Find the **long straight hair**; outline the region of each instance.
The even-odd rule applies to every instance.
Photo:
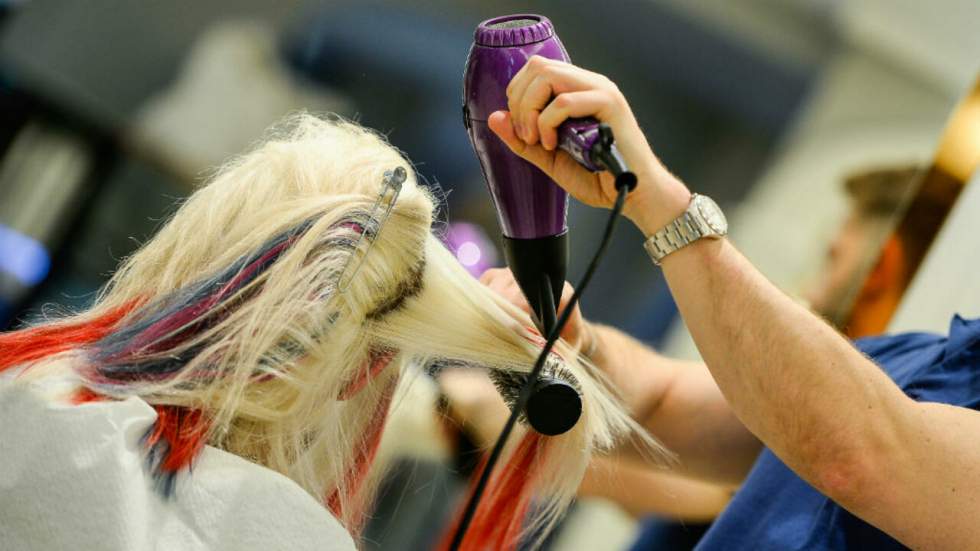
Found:
[[[410,361],[425,365],[442,362],[515,372],[528,372],[541,346],[529,317],[473,279],[431,233],[435,200],[416,180],[407,160],[378,135],[347,121],[298,115],[275,128],[261,145],[222,168],[180,207],[154,237],[123,263],[88,311],[0,337],[0,370],[13,367],[65,366],[79,382],[74,402],[140,397],[157,409],[158,419],[144,438],[148,464],[162,491],[168,493],[205,444],[226,450],[286,475],[327,506],[354,535],[360,532],[378,474],[371,468],[396,383]],[[655,447],[622,409],[595,369],[563,342],[556,350],[583,395],[583,416],[573,430],[553,438],[528,433],[493,480],[465,548],[511,548],[522,534],[544,532],[557,520],[574,494],[593,451],[611,448],[624,435],[637,434]],[[383,225],[372,215],[385,173],[400,166],[410,174]],[[338,288],[342,271],[361,263],[346,289]]]

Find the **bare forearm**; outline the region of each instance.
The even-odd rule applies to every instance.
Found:
[[[678,470],[698,478],[728,484],[739,484],[758,455],[761,445],[734,415],[705,366],[699,362],[686,362],[665,357],[627,335],[611,327],[595,326],[598,342],[594,359],[621,392],[628,408],[641,423],[679,458]]]
[[[589,348],[593,349],[591,359],[602,371],[614,385],[629,412],[637,419],[643,419],[657,406],[668,388],[675,369],[668,359],[661,356],[647,346],[619,330],[612,327],[589,322],[587,332],[591,341]]]
[[[633,463],[623,458],[611,457],[594,458],[587,471],[578,494],[585,497],[601,497],[615,502],[627,512],[636,517],[641,517],[653,514],[662,517],[688,522],[709,522],[721,512],[731,498],[734,488],[704,482],[683,477],[672,471],[652,469],[648,465]]]
[[[700,241],[668,257],[663,264],[664,272],[681,312],[716,382],[741,421],[801,476],[825,491],[836,492],[848,484],[863,458],[880,457],[880,452],[895,446],[901,414],[909,399],[873,364],[830,327],[780,292],[750,265],[727,240]]]

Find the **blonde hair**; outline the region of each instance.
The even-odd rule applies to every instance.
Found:
[[[90,311],[57,323],[63,327],[106,326],[97,340],[68,350],[85,387],[109,399],[138,396],[154,406],[201,413],[194,424],[204,441],[278,471],[330,506],[348,528],[356,532],[373,491],[365,478],[396,381],[407,364],[446,361],[511,372],[528,372],[540,349],[528,317],[471,277],[431,232],[435,202],[425,187],[419,185],[407,160],[378,135],[349,122],[298,115],[276,128],[264,143],[221,169],[183,204],[153,238],[122,265]],[[529,477],[539,502],[531,528],[550,527],[571,500],[593,451],[611,448],[622,435],[642,434],[589,364],[564,342],[555,349],[582,394],[583,414],[576,426],[564,435],[543,438]],[[409,175],[381,231],[367,218],[382,189],[384,172],[403,166]],[[363,263],[347,289],[339,293],[336,281],[352,255]]]

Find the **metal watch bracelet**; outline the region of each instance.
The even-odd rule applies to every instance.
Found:
[[[644,246],[654,264],[659,266],[664,258],[670,254],[704,237],[720,237],[727,234],[727,221],[717,204],[708,197],[696,194],[692,194],[690,203],[686,211],[664,227],[652,235],[644,242]]]

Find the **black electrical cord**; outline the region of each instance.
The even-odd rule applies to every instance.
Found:
[[[582,293],[592,278],[608,246],[618,219],[622,212],[627,194],[636,184],[636,177],[623,166],[612,170],[616,177],[617,196],[609,216],[600,244],[582,277],[576,287],[571,298],[548,335],[545,343],[521,391],[481,473],[476,485],[469,499],[450,546],[450,551],[458,551],[462,543],[493,470],[516,423],[532,394],[535,385],[549,355],[576,306]]]

